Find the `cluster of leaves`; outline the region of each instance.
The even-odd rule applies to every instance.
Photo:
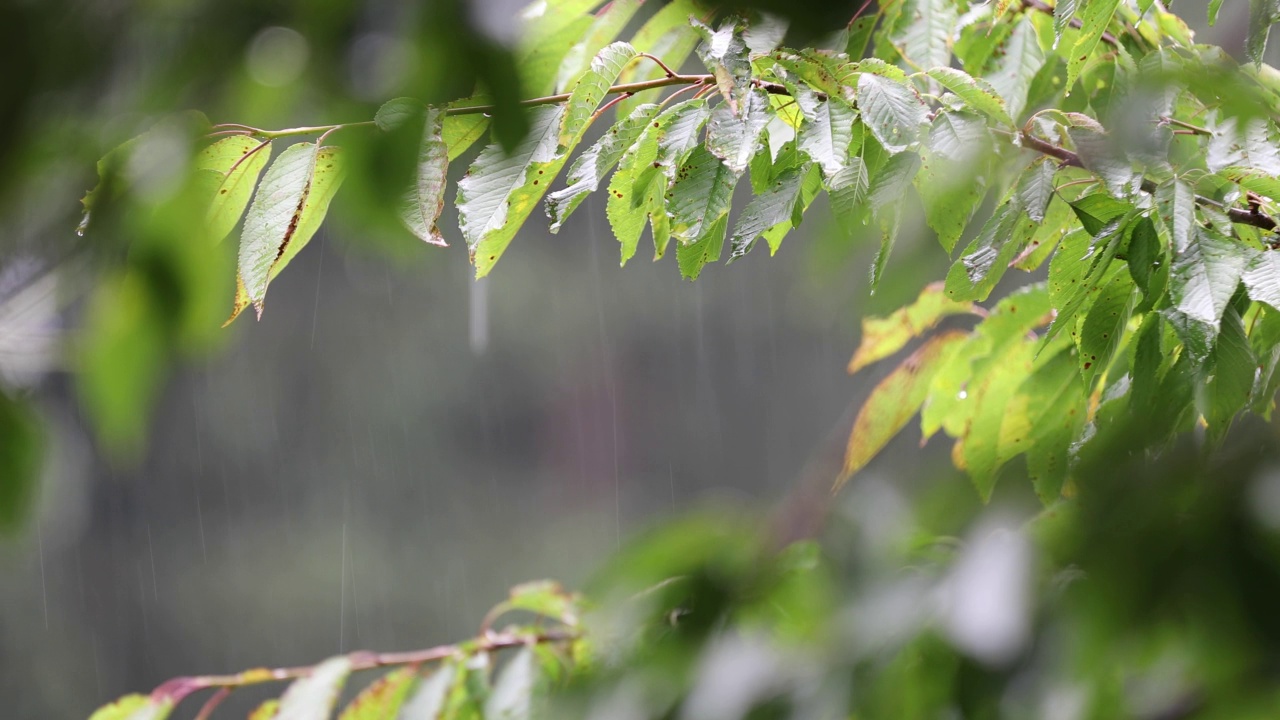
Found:
[[[131,694],[97,710],[90,720],[165,720],[186,698],[201,690],[215,689],[200,707],[199,718],[208,717],[233,690],[257,684],[292,680],[280,697],[266,701],[250,714],[250,720],[310,720],[331,717],[352,673],[392,667],[364,688],[338,713],[340,720],[411,720],[502,718],[529,718],[535,704],[555,685],[564,683],[569,671],[586,663],[589,650],[581,634],[581,596],[564,591],[556,582],[540,581],[514,587],[507,599],[493,608],[484,620],[481,635],[469,642],[406,653],[380,654],[360,652],[332,657],[312,667],[280,669],[253,669],[229,676],[205,676],[178,678],[165,683],[149,695]],[[491,627],[495,620],[512,612],[530,615],[534,621],[497,630]],[[511,650],[498,671],[498,655]]]

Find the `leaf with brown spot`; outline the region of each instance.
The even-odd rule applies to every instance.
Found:
[[[197,173],[207,173],[213,181],[213,192],[205,219],[206,234],[213,243],[219,242],[231,232],[245,210],[260,175],[271,156],[271,144],[246,136],[239,135],[222,139],[198,152],[193,164]]]
[[[386,674],[362,690],[341,713],[338,720],[396,720],[410,691],[414,687],[419,676],[415,667],[403,667]]]

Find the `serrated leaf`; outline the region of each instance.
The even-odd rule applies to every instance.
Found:
[[[629,43],[615,42],[603,48],[591,61],[587,70],[576,83],[565,106],[558,139],[561,149],[575,145],[590,121],[597,108],[626,65],[636,58],[638,53]]]
[[[1037,223],[1044,222],[1047,208],[1055,193],[1054,179],[1057,169],[1053,162],[1047,158],[1035,162],[1021,175],[1016,190],[1017,201],[1030,218]]]
[[[935,117],[929,133],[929,151],[923,155],[921,169],[913,181],[924,207],[926,224],[935,231],[942,246],[949,252],[954,248],[973,214],[985,195],[984,169],[991,147],[985,122],[973,113],[939,111]]]
[[[133,694],[121,698],[114,702],[97,710],[91,715],[89,720],[163,720],[172,712],[173,704],[168,700],[158,700],[149,696]]]
[[[345,176],[340,147],[318,147],[313,143],[298,143],[286,149],[268,168],[244,220],[239,253],[239,275],[248,298],[261,317],[268,284],[309,241],[319,227],[331,201]]]
[[[756,238],[769,229],[784,222],[790,222],[799,202],[802,180],[809,170],[808,166],[785,170],[776,180],[773,186],[756,196],[743,210],[739,217],[730,240],[731,250],[730,261],[744,256],[752,247]]]
[[[1113,198],[1103,193],[1095,193],[1079,198],[1070,204],[1082,226],[1090,235],[1098,236],[1108,224],[1122,216],[1134,208],[1131,204]]]
[[[1020,445],[1026,456],[1027,468],[1035,490],[1042,503],[1049,505],[1059,499],[1070,466],[1071,446],[1083,427],[1087,409],[1087,396],[1081,383],[1077,365],[1067,344],[1064,349],[1046,358],[1021,385],[1017,394],[1023,398],[1025,416],[1028,421],[1028,431]]]
[[[740,174],[745,171],[752,158],[761,147],[761,135],[771,118],[769,96],[760,88],[753,88],[743,95],[739,114],[735,113],[725,104],[718,105],[711,114],[707,127],[705,144],[710,151],[735,173]]]
[[[727,231],[728,217],[726,213],[709,226],[696,242],[689,244],[681,244],[677,246],[677,260],[682,276],[689,280],[696,280],[706,265],[719,259]]]
[[[869,365],[894,354],[900,350],[912,339],[935,327],[940,320],[946,317],[977,312],[973,303],[958,303],[946,297],[941,283],[933,283],[925,287],[913,303],[897,310],[885,317],[864,317],[861,323],[861,341],[847,368],[848,373],[852,374]]]
[[[1186,248],[1173,252],[1169,291],[1176,318],[1171,317],[1188,350],[1194,358],[1202,359],[1208,356],[1217,337],[1222,316],[1241,279],[1249,259],[1232,241],[1207,228],[1197,226],[1191,242]]]
[[[1053,19],[1054,37],[1053,48],[1057,49],[1062,37],[1074,18],[1080,3],[1083,0],[1057,0],[1054,5]]]
[[[881,278],[896,239],[907,192],[920,166],[920,157],[914,153],[902,153],[892,156],[876,176],[868,201],[881,231],[881,244],[871,268],[870,283],[873,293]]]
[[[658,130],[665,120],[660,116],[658,120],[647,123],[641,133],[639,140],[625,152],[609,184],[607,194],[606,215],[612,229],[621,246],[621,264],[625,264],[634,254],[648,218],[650,209],[643,191],[636,191],[639,175],[652,167],[658,152]],[[663,181],[655,180],[650,185],[660,186]]]
[[[744,43],[752,53],[761,55],[771,53],[780,46],[787,32],[789,23],[786,18],[769,12],[760,11],[754,14],[743,34]]]
[[[985,74],[984,78],[1003,99],[1007,113],[1017,123],[1027,103],[1028,92],[1032,81],[1045,62],[1035,28],[1026,17],[1022,16],[1014,25],[1012,31],[1003,44],[1003,52],[992,71]]]
[[[590,147],[581,153],[570,168],[566,177],[567,188],[549,194],[545,202],[547,214],[551,221],[550,231],[556,233],[568,217],[590,193],[595,192],[603,179],[628,149],[632,147],[650,125],[660,108],[654,104],[646,104],[635,108],[631,115],[620,121],[604,134]]]
[[[1276,201],[1280,201],[1280,179],[1254,168],[1238,167],[1231,166],[1223,169],[1220,174],[1227,179],[1240,185],[1240,187],[1246,190]]]
[[[920,127],[925,122],[927,109],[914,89],[904,84],[867,72],[858,75],[857,98],[862,120],[885,149],[892,154],[902,151],[917,141]]]
[[[1242,279],[1250,298],[1255,301],[1265,303],[1274,308],[1280,309],[1280,255],[1273,251],[1260,251],[1253,256],[1242,275]]]
[[[1005,107],[1005,102],[996,92],[987,81],[975,78],[960,70],[944,66],[930,68],[925,73],[962,100],[971,108],[986,115],[1012,128],[1014,124]]]
[[[271,155],[271,143],[244,136],[233,136],[221,140],[199,152],[194,161],[195,170],[213,173],[216,180],[215,189],[204,221],[206,233],[212,242],[220,242],[234,229],[249,202],[256,184]]]
[[[1249,28],[1245,44],[1246,56],[1257,66],[1261,66],[1271,26],[1280,19],[1280,0],[1250,0]]]
[[[417,681],[418,675],[416,668],[406,667],[389,672],[362,690],[339,715],[339,720],[397,720],[402,706]]]
[[[1046,336],[1046,342],[1054,338],[1065,328],[1074,335],[1079,313],[1086,309],[1107,281],[1116,254],[1127,238],[1133,232],[1135,223],[1150,223],[1150,218],[1136,218],[1137,210],[1133,210],[1107,224],[1090,243],[1085,235],[1084,252],[1080,254],[1080,246],[1068,236],[1051,264],[1049,281],[1051,290],[1055,295],[1054,306],[1058,313]],[[1061,265],[1076,262],[1083,267],[1062,271]],[[1055,265],[1060,266],[1057,270],[1055,283]],[[1058,263],[1061,254],[1063,262]]]
[[[951,34],[955,28],[957,16],[954,4],[948,0],[913,0],[902,11],[910,14],[910,21],[901,24],[894,38],[896,46],[905,61],[910,65],[920,69],[946,66],[950,64],[951,50]]]
[[[414,185],[405,196],[401,211],[401,220],[415,236],[427,243],[442,246],[448,245],[436,224],[444,205],[448,168],[448,148],[442,138],[443,110],[432,107],[426,112],[422,142],[420,146]]]
[[[1016,202],[1009,202],[996,211],[978,234],[965,248],[961,256],[952,266],[947,275],[946,288],[949,297],[957,301],[976,300],[985,300],[1035,229],[1035,225]]]
[[[657,153],[654,162],[637,176],[637,182],[642,191],[658,173],[664,175],[669,183],[674,182],[678,170],[687,160],[694,149],[701,146],[700,133],[710,116],[710,111],[704,100],[698,99],[685,102],[667,109],[659,116],[657,132]]]
[[[854,100],[853,89],[850,85],[857,68],[856,64],[828,55],[808,50],[802,50],[798,52],[778,51],[770,56],[776,64],[813,89],[835,99],[847,102]]]
[[[821,100],[815,109],[814,116],[801,127],[798,136],[798,148],[819,164],[825,176],[829,178],[839,172],[849,160],[849,149],[853,134],[854,112],[849,106],[840,101]]]
[[[1208,363],[1208,372],[1203,379],[1206,395],[1205,419],[1215,442],[1224,436],[1233,418],[1246,407],[1250,398],[1258,368],[1258,362],[1254,355],[1239,314],[1234,307],[1229,307],[1224,313],[1221,322],[1221,327]]]
[[[448,149],[448,160],[453,161],[465,152],[484,135],[489,125],[489,119],[485,113],[476,113],[464,114],[446,114],[442,122],[441,138]],[[484,105],[488,101],[483,98],[470,98],[448,104],[445,108],[455,108]]]
[[[1094,378],[1106,371],[1123,335],[1134,306],[1136,288],[1128,272],[1118,271],[1112,274],[1095,299],[1083,321],[1078,339],[1080,371],[1087,387],[1092,387]]]
[[[734,188],[739,176],[703,146],[699,146],[690,155],[686,163],[679,169],[675,183],[671,186],[668,207],[671,235],[683,244],[693,243],[703,238],[709,228],[728,215]]]
[[[565,162],[569,148],[561,148],[558,141],[563,105],[537,107],[530,115],[530,132],[509,156],[497,143],[485,148],[458,184],[457,205],[460,228],[468,246],[477,279],[488,275],[532,210],[537,205]]]
[[[441,718],[457,673],[456,665],[446,662],[441,665],[420,684],[401,709],[398,720],[437,720]]]
[[[338,656],[329,659],[314,667],[308,675],[292,682],[281,697],[279,709],[273,720],[312,720],[329,717],[345,682],[352,669],[351,660],[345,656]]]
[[[717,87],[725,101],[734,113],[740,112],[741,100],[749,90],[752,71],[748,49],[743,39],[741,25],[731,17],[714,30],[692,17],[690,22],[703,38],[696,51],[706,67],[714,75]]]
[[[845,232],[850,235],[854,234],[860,225],[864,224],[868,208],[867,202],[870,190],[870,180],[868,170],[862,157],[850,157],[845,167],[828,181],[830,205],[837,221]]]
[[[484,712],[484,720],[528,720],[532,715],[534,693],[538,677],[538,663],[532,648],[524,647],[512,657],[499,676],[485,705]]]
[[[841,474],[834,487],[838,491],[850,477],[863,468],[903,429],[924,403],[933,377],[949,360],[956,347],[967,339],[968,335],[961,331],[951,331],[930,337],[898,367],[875,387],[858,413],[847,446]]]
[[[1084,3],[1080,13],[1082,23],[1080,33],[1068,59],[1066,87],[1070,91],[1089,57],[1096,47],[1120,4],[1120,0],[1091,0]]]
[[[1267,120],[1255,117],[1250,119],[1229,117],[1211,125],[1212,134],[1209,138],[1205,156],[1206,165],[1212,172],[1221,172],[1229,167],[1252,168],[1272,176],[1280,176],[1280,150],[1273,125]]]

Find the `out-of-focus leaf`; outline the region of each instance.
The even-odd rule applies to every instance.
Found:
[[[920,166],[919,156],[914,153],[901,153],[890,158],[877,175],[870,192],[869,203],[881,231],[881,245],[871,268],[871,285],[873,292],[882,276],[898,232],[902,211],[908,189]]]
[[[908,12],[914,12],[911,21],[903,24],[894,41],[906,63],[919,69],[944,67],[950,64],[951,51],[950,42],[957,18],[955,5],[948,0],[914,0]]]
[[[1220,325],[1220,329],[1209,360],[1210,371],[1204,379],[1206,396],[1205,418],[1214,439],[1222,439],[1236,414],[1244,410],[1250,398],[1259,364],[1253,353],[1239,314],[1232,306],[1224,312]]]
[[[518,651],[508,662],[501,672],[485,705],[484,714],[485,720],[528,720],[533,714],[534,694],[538,679],[538,664],[533,649],[526,647]]]
[[[245,218],[239,253],[239,275],[249,299],[261,317],[268,284],[309,241],[319,227],[333,197],[343,180],[344,172],[340,149],[336,147],[319,147],[314,143],[298,143],[286,149],[268,168]]]
[[[437,720],[441,717],[457,673],[455,663],[444,662],[420,684],[401,708],[398,720]]]
[[[588,67],[593,57],[614,40],[640,8],[644,0],[615,0],[608,4],[599,12],[585,36],[566,53],[558,71],[556,83],[557,88],[566,88],[578,78]]]
[[[34,499],[42,458],[42,434],[37,420],[26,407],[0,390],[0,534],[9,533],[20,527],[28,512]]]
[[[659,109],[654,103],[637,106],[632,114],[617,123],[589,148],[581,153],[570,168],[566,177],[567,188],[549,194],[546,200],[547,213],[552,222],[550,228],[553,233],[558,231],[568,217],[589,194],[597,190],[600,183],[627,150],[631,148],[650,125]],[[628,189],[635,183],[632,177],[627,185]]]
[[[89,720],[163,720],[168,717],[173,707],[172,702],[167,700],[158,700],[148,696],[134,694],[125,696],[114,702],[95,711]]]
[[[935,326],[943,318],[960,314],[975,313],[978,309],[971,303],[956,302],[946,297],[941,283],[933,283],[925,287],[913,303],[897,310],[885,317],[864,317],[861,324],[862,338],[858,348],[849,363],[847,371],[851,374],[877,361],[890,356],[902,349],[909,341]]]
[[[870,191],[870,179],[866,164],[861,157],[851,157],[843,169],[829,180],[830,205],[837,221],[846,234],[853,235],[865,221],[868,209],[867,202]]]
[[[1070,447],[1083,428],[1086,417],[1087,397],[1069,344],[1063,344],[1064,349],[1036,363],[1037,367],[1020,387],[1017,396],[1023,399],[1028,431],[1019,444],[1026,456],[1027,468],[1035,490],[1042,503],[1048,506],[1059,498],[1070,467]]]
[[[380,130],[387,132],[397,129],[422,116],[426,110],[422,102],[414,98],[403,97],[390,100],[381,105],[375,114],[374,120],[375,124]]]
[[[1120,152],[1102,126],[1092,121],[1086,123],[1076,124],[1068,127],[1068,132],[1085,167],[1102,179],[1111,194],[1117,197],[1131,196],[1136,188],[1137,175],[1128,159]]]
[[[946,281],[946,291],[949,297],[958,301],[973,300],[985,300],[1035,229],[1035,224],[1016,202],[1008,202],[995,212],[975,238],[965,248],[948,273]]]
[[[1053,16],[1054,40],[1053,45],[1056,50],[1063,35],[1073,19],[1082,0],[1060,0],[1055,3]]]
[[[1261,66],[1271,26],[1280,19],[1280,0],[1250,0],[1250,6],[1249,29],[1245,44],[1246,55],[1256,65]]]
[[[578,622],[578,604],[580,599],[576,594],[566,591],[559,583],[552,581],[534,581],[521,584],[512,588],[508,599],[491,611],[490,618],[495,617],[500,613],[511,611],[522,611],[529,612],[559,621],[571,626]]]
[[[983,76],[1004,100],[1007,113],[1017,123],[1027,103],[1028,92],[1032,81],[1045,62],[1035,28],[1024,15],[1015,25],[1002,47],[1003,52],[992,71]]]
[[[967,386],[967,391],[975,405],[971,419],[962,438],[961,450],[964,466],[984,503],[990,499],[1001,468],[1008,459],[1001,454],[1002,428],[1007,424],[1029,425],[1025,404],[1012,402],[1016,391],[1032,370],[1037,344],[1033,340],[1020,339],[1005,346],[988,360],[997,369],[979,375]]]
[[[929,133],[928,152],[922,154],[921,169],[914,179],[914,184],[924,206],[926,223],[936,232],[943,248],[950,252],[958,241],[973,214],[985,195],[984,167],[990,151],[990,140],[985,124],[980,117],[972,113],[939,111],[935,117]]]
[[[274,720],[279,709],[280,702],[278,698],[273,698],[265,701],[252,711],[248,717],[248,720]]]
[[[427,243],[443,246],[448,245],[436,224],[444,205],[448,167],[448,147],[442,138],[443,110],[432,108],[426,112],[423,135],[418,158],[415,184],[406,195],[402,207],[401,218],[407,228],[417,237]]]
[[[705,11],[701,10],[693,0],[675,0],[665,5],[650,17],[631,38],[631,44],[638,50],[657,57],[677,72],[692,53],[699,40],[698,32],[689,23],[689,17],[703,15]],[[626,68],[618,81],[623,83],[662,78],[666,73],[655,63],[636,62]],[[654,102],[659,90],[648,90],[640,93],[619,103],[619,113],[630,114],[640,105]]]
[[[205,220],[205,230],[211,242],[219,242],[231,232],[244,212],[259,176],[269,160],[271,152],[270,144],[245,136],[232,136],[221,140],[200,151],[196,156],[194,166],[196,170],[212,173],[215,188]]]
[[[883,147],[892,154],[903,151],[917,140],[921,125],[925,122],[927,108],[914,89],[909,85],[867,72],[859,75],[857,87],[858,104],[863,121]]]
[[[400,709],[417,681],[418,673],[414,667],[405,667],[389,672],[362,690],[346,707],[339,716],[339,720],[396,720],[400,715]]]
[[[905,427],[926,399],[931,380],[940,367],[947,363],[956,345],[967,338],[967,332],[952,331],[931,337],[888,376],[875,387],[859,412],[847,445],[842,472],[835,486],[836,491],[854,474],[867,465],[894,436]]]
[[[312,720],[329,717],[352,668],[351,660],[345,656],[338,656],[329,659],[314,667],[308,675],[292,682],[282,696],[279,709],[273,720]]]

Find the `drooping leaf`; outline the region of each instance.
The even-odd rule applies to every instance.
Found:
[[[863,121],[883,147],[892,154],[903,151],[917,140],[921,125],[925,122],[927,109],[917,92],[907,85],[869,72],[864,72],[858,77],[857,92],[858,103]]]
[[[1106,370],[1119,345],[1133,308],[1136,289],[1129,272],[1114,272],[1093,302],[1082,324],[1078,342],[1080,370],[1087,387],[1092,387],[1093,379]]]
[[[1261,66],[1271,26],[1280,19],[1280,0],[1250,0],[1249,29],[1245,44],[1246,56],[1257,66]]]
[[[597,15],[584,36],[564,56],[556,77],[556,88],[567,88],[579,78],[589,67],[593,58],[615,39],[641,7],[643,0],[614,0],[603,8]]]
[[[425,115],[423,138],[420,146],[415,183],[406,195],[402,205],[401,218],[406,227],[417,237],[427,243],[443,246],[448,245],[436,224],[444,205],[448,166],[448,148],[442,138],[444,115],[442,109],[430,108]]]
[[[1081,1],[1082,0],[1058,0],[1054,5],[1053,21],[1054,37],[1053,47],[1056,49],[1062,37],[1074,18]]]
[[[402,707],[398,720],[441,720],[447,702],[450,690],[453,686],[457,671],[454,663],[448,662],[442,664],[424,680],[419,685]]]
[[[389,100],[381,105],[375,114],[374,123],[380,130],[387,132],[397,129],[422,116],[426,110],[424,104],[417,98],[401,97]]]
[[[650,125],[659,109],[654,103],[637,106],[630,115],[616,124],[590,147],[579,155],[568,171],[566,180],[567,188],[549,194],[546,200],[547,215],[552,220],[550,228],[553,233],[558,231],[568,217],[590,193],[595,192],[603,179],[628,149],[632,147]],[[627,189],[635,182],[632,177]]]
[[[1240,281],[1249,260],[1232,241],[1207,228],[1196,226],[1191,242],[1185,249],[1175,251],[1172,261],[1169,292],[1173,306],[1170,317],[1192,356],[1201,359],[1207,357],[1218,334],[1221,318]]]
[[[740,110],[741,101],[749,91],[752,72],[748,49],[742,36],[743,26],[733,18],[726,19],[718,29],[714,30],[692,17],[691,22],[703,39],[696,51],[706,67],[714,75],[718,90],[732,111],[737,114]]]
[[[1007,423],[1029,424],[1024,406],[1013,407],[1014,394],[1031,372],[1037,347],[1036,341],[1023,338],[1006,345],[985,361],[998,370],[975,374],[975,380],[968,385],[967,391],[975,405],[969,424],[961,438],[961,455],[965,469],[983,501],[990,499],[1001,468],[1008,459],[1001,454],[1002,430]]]
[[[758,236],[773,227],[785,222],[790,223],[800,199],[802,178],[808,173],[808,165],[784,171],[776,180],[774,185],[755,197],[744,209],[739,217],[730,240],[731,251],[730,261],[743,256],[749,251]]]
[[[485,148],[458,184],[457,205],[460,228],[469,248],[477,279],[486,276],[492,269],[565,162],[566,154],[557,148],[563,105],[537,107],[530,115],[531,131],[509,156],[497,143]]]
[[[418,674],[414,667],[403,667],[386,674],[361,691],[342,712],[339,716],[339,720],[396,720],[400,715],[400,710],[409,693],[417,682]]]
[[[849,159],[847,165],[838,173],[829,180],[830,205],[837,221],[846,234],[853,235],[860,225],[864,223],[869,209],[867,202],[870,190],[870,179],[866,164],[861,157],[854,156]]]
[[[336,656],[325,661],[314,667],[308,675],[292,682],[281,697],[279,709],[273,720],[312,720],[329,717],[345,682],[352,669],[351,660],[345,656]]]
[[[982,169],[987,160],[991,145],[985,122],[972,113],[938,111],[930,128],[927,152],[922,155],[921,169],[913,181],[924,206],[926,223],[936,232],[943,248],[950,252],[958,241],[973,214],[985,195],[984,173]]]
[[[562,149],[575,145],[599,105],[625,66],[637,57],[637,52],[629,43],[617,42],[604,47],[591,61],[587,70],[575,84],[566,105],[562,118],[558,141]]]
[[[846,370],[851,374],[875,362],[890,356],[902,349],[912,339],[933,328],[943,318],[956,315],[976,312],[976,307],[971,303],[955,302],[946,297],[941,283],[933,283],[925,287],[913,303],[897,310],[884,318],[864,317],[861,324],[862,339]]]
[[[1002,54],[991,72],[985,74],[984,78],[1003,99],[1007,113],[1017,123],[1027,103],[1028,91],[1034,78],[1046,61],[1040,46],[1036,31],[1031,22],[1024,16],[1016,22],[1011,33],[1003,43]]]
[[[709,225],[696,241],[690,244],[680,244],[677,248],[677,260],[682,276],[689,280],[696,280],[706,265],[719,259],[722,251],[728,224],[728,217],[727,213]]]
[[[975,238],[965,248],[948,273],[946,281],[946,289],[948,296],[957,301],[986,299],[1035,229],[1035,224],[1016,202],[1008,202],[995,212]]]
[[[608,186],[606,215],[612,229],[621,246],[621,261],[623,265],[634,255],[648,218],[650,209],[645,191],[636,191],[640,175],[652,168],[657,156],[659,130],[671,116],[665,113],[656,120],[645,123],[639,139],[624,154]],[[649,185],[660,186],[662,181],[654,180]],[[665,217],[665,208],[661,212]]]
[[[1256,253],[1243,272],[1242,279],[1250,298],[1258,302],[1266,303],[1273,308],[1280,308],[1280,255],[1273,251],[1262,251]]]
[[[1064,241],[1059,253],[1069,252],[1060,263],[1057,255],[1051,263],[1049,280],[1051,291],[1055,293],[1054,305],[1058,313],[1046,336],[1046,342],[1065,329],[1074,336],[1079,314],[1086,309],[1105,285],[1112,269],[1112,263],[1119,249],[1134,230],[1135,223],[1150,223],[1150,218],[1139,218],[1135,221],[1137,210],[1132,210],[1103,227],[1093,242],[1074,243],[1068,244],[1069,236]],[[1055,279],[1055,264],[1060,268],[1074,262],[1081,267],[1069,270],[1059,270]]]
[[[485,705],[484,714],[485,720],[527,720],[533,716],[534,693],[538,680],[538,663],[532,648],[526,646],[515,654],[501,672]]]
[[[802,126],[798,135],[798,148],[819,164],[825,176],[829,178],[839,172],[848,161],[850,144],[853,135],[854,111],[846,104],[838,100],[823,100],[818,103],[813,118]]]
[[[769,112],[770,102],[767,94],[759,88],[753,88],[742,96],[742,103],[738,113],[731,111],[727,104],[721,104],[711,113],[706,132],[706,147],[730,169],[738,175],[745,171],[751,159],[761,147],[761,135],[772,116]]]
[[[1080,15],[1082,24],[1079,36],[1071,51],[1067,65],[1067,88],[1070,89],[1074,84],[1086,62],[1101,39],[1118,7],[1121,0],[1090,0],[1082,5]]]
[[[163,720],[168,717],[173,707],[172,702],[167,700],[158,700],[149,696],[134,694],[125,696],[114,702],[95,711],[89,720]]]
[[[836,491],[854,474],[864,467],[904,428],[926,399],[931,380],[940,367],[946,364],[957,345],[966,339],[967,334],[960,331],[952,331],[931,337],[873,389],[857,416],[847,445],[842,472],[835,486]]]
[[[920,157],[914,153],[901,153],[891,157],[875,178],[869,199],[872,212],[881,229],[881,244],[872,266],[870,280],[873,293],[881,278],[898,233],[907,191],[920,166]]]
[[[239,275],[249,300],[261,316],[268,284],[309,241],[319,227],[331,201],[345,176],[340,148],[330,146],[320,147],[313,143],[298,143],[286,149],[268,168],[245,218],[239,253]]]
[[[1035,490],[1042,503],[1049,505],[1059,499],[1070,468],[1072,444],[1080,433],[1086,420],[1087,397],[1069,344],[1064,344],[1064,349],[1045,358],[1022,384],[1017,394],[1022,397],[1029,429],[1021,444],[1026,456],[1027,468]]]
[[[1251,347],[1239,314],[1234,307],[1229,307],[1223,314],[1218,335],[1208,362],[1209,370],[1204,380],[1206,395],[1205,418],[1213,438],[1218,441],[1225,435],[1233,418],[1246,408],[1252,392],[1258,364]]]
[[[271,154],[271,143],[244,136],[232,136],[221,140],[200,151],[195,158],[194,165],[197,171],[211,172],[216,181],[215,188],[204,222],[205,231],[212,242],[220,242],[234,229],[250,200],[255,185]]]
[[[688,160],[678,171],[676,182],[671,186],[669,208],[671,236],[683,244],[689,244],[700,240],[715,223],[727,217],[734,189],[738,176],[702,145],[693,151]]]

